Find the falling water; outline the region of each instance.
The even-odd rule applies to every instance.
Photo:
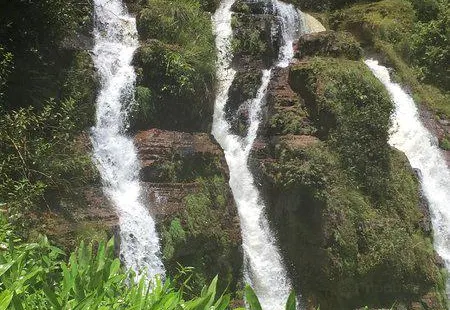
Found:
[[[126,266],[133,269],[137,272],[146,270],[149,277],[164,273],[163,265],[158,256],[159,252],[159,241],[155,228],[155,224],[147,209],[140,200],[141,190],[138,178],[139,164],[135,147],[132,140],[124,134],[127,122],[127,108],[132,101],[136,76],[131,64],[133,56],[138,44],[135,19],[128,15],[126,10],[121,0],[95,0],[95,46],[93,50],[93,59],[101,79],[101,88],[96,102],[97,110],[97,124],[92,131],[92,139],[95,157],[104,185],[104,190],[115,206],[119,217],[120,229],[120,255]]]
[[[234,0],[224,0],[213,17],[214,28],[218,53],[218,66],[217,73],[219,84],[216,100],[212,133],[224,149],[226,158],[230,171],[230,185],[238,208],[241,224],[244,254],[244,270],[245,281],[253,286],[264,309],[271,310],[282,309],[291,289],[290,283],[279,252],[264,211],[265,207],[260,198],[251,173],[248,167],[248,158],[259,127],[261,107],[264,103],[271,76],[271,70],[263,70],[262,81],[256,97],[250,102],[250,124],[247,136],[243,139],[230,133],[230,127],[225,118],[224,108],[228,99],[228,93],[236,72],[231,67],[232,54],[231,49],[231,39],[232,35],[231,20],[232,15],[231,10]],[[292,44],[298,31],[298,12],[292,5],[288,5],[278,1],[273,1],[274,6],[281,21],[283,45],[280,51],[278,66],[287,67],[294,54]]]
[[[420,170],[421,174],[421,184],[425,195],[429,203],[434,231],[434,237],[435,247],[439,255],[444,259],[447,269],[450,271],[450,171],[440,151],[436,145],[435,140],[432,135],[421,122],[417,107],[411,97],[403,90],[399,84],[392,82],[387,68],[378,64],[378,61],[372,60],[366,60],[365,62],[377,78],[384,84],[395,104],[395,112],[393,116],[393,125],[392,132],[389,143],[406,154],[412,167]]]

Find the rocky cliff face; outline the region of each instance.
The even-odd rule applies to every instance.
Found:
[[[233,28],[233,67],[237,72],[229,93],[229,99],[226,106],[226,116],[232,127],[231,131],[238,135],[245,136],[248,128],[248,100],[255,98],[262,78],[262,69],[266,69],[272,66],[277,58],[281,42],[280,30],[280,26],[274,13],[273,5],[271,1],[260,1],[256,2],[243,0],[235,1],[232,9],[234,13],[232,26]]]
[[[197,292],[215,276],[219,274],[219,287],[222,291],[228,286],[229,291],[237,292],[241,279],[242,258],[240,227],[234,200],[228,185],[228,168],[222,150],[210,134],[214,104],[215,66],[215,53],[210,14],[205,9],[211,10],[217,3],[213,1],[203,1],[201,8],[181,1],[174,4],[164,3],[158,4],[152,0],[146,4],[136,1],[128,1],[130,7],[137,16],[137,24],[141,45],[135,56],[134,62],[138,76],[138,84],[136,90],[136,104],[131,114],[131,128],[141,164],[140,178],[144,189],[144,199],[148,202],[149,210],[155,219],[161,240],[163,261],[169,277],[180,276],[179,270],[181,266],[194,268],[194,277],[190,285]],[[179,18],[178,11],[187,13],[190,18]]]
[[[149,203],[150,211],[156,220],[162,241],[162,254],[169,274],[176,275],[178,264],[195,268],[195,285],[199,288],[219,273],[223,289],[229,284],[231,291],[235,291],[239,282],[242,261],[240,227],[233,198],[228,185],[228,171],[223,152],[210,135],[205,133],[187,133],[152,129],[137,133],[135,140],[142,166],[141,178],[145,192],[145,198]]]
[[[419,183],[405,156],[389,148],[387,141],[391,104],[385,91],[371,75],[361,62],[347,59],[359,59],[359,47],[348,35],[325,32],[301,37],[299,44],[298,60],[290,68],[277,70],[270,84],[264,121],[252,153],[251,166],[255,174],[268,207],[269,216],[277,233],[282,250],[288,261],[295,285],[309,306],[320,305],[321,309],[351,309],[367,305],[374,308],[390,307],[395,301],[410,309],[445,309],[444,302],[439,290],[443,282],[439,269],[443,265],[432,249],[429,213],[420,196]],[[382,152],[372,157],[372,152]],[[414,246],[420,240],[422,246]]]

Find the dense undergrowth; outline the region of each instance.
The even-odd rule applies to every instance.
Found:
[[[203,9],[210,6],[202,1],[183,1],[152,0],[135,5],[134,10],[137,14],[137,27],[142,44],[136,54],[134,62],[137,68],[138,78],[138,86],[136,92],[137,103],[132,114],[132,127],[139,129],[153,127],[186,131],[208,131],[212,120],[215,78],[215,65],[216,55],[210,13]]]
[[[34,242],[22,242],[2,217],[0,232],[0,309],[12,309],[16,310],[29,309],[149,309],[161,310],[180,309],[193,310],[214,309],[221,310],[230,309],[230,295],[217,290],[217,276],[197,295],[192,296],[190,287],[192,274],[189,268],[180,268],[178,276],[172,279],[167,279],[163,281],[159,278],[152,280],[151,285],[147,285],[147,279],[142,274],[139,280],[134,273],[126,270],[115,256],[115,251],[113,238],[109,242],[101,241],[87,245],[82,243],[68,256],[61,250],[51,245],[47,239],[41,236]],[[256,294],[248,286],[245,290],[246,299],[250,309],[261,310]],[[286,306],[286,310],[294,310],[296,306],[295,295],[291,294]]]
[[[396,77],[404,84],[409,86],[418,102],[422,103],[431,108],[442,118],[450,118],[449,92],[450,82],[448,73],[450,60],[449,39],[449,4],[447,0],[410,1],[406,0],[384,0],[377,2],[359,4],[328,13],[328,22],[330,27],[334,29],[344,29],[350,31],[359,39],[363,46],[379,53],[385,57],[385,61],[396,69]]]
[[[96,88],[97,83],[90,55],[81,49],[74,38],[78,35],[87,36],[92,25],[92,10],[90,1],[77,0],[69,1],[48,0],[36,2],[8,1],[3,4],[0,13],[0,130],[0,177],[2,181],[0,185],[0,203],[4,204],[11,220],[23,224],[26,219],[22,216],[28,211],[50,206],[62,196],[69,196],[81,186],[97,181],[97,176],[88,154],[86,143],[80,133],[92,123]]]

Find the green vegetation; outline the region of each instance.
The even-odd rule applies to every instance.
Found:
[[[338,58],[311,57],[291,67],[289,84],[300,97],[300,102],[290,106],[298,113],[284,128],[281,123],[274,134],[284,133],[288,136],[269,139],[269,148],[265,151],[270,157],[260,165],[263,179],[265,198],[270,207],[268,212],[276,228],[282,249],[291,265],[294,282],[312,306],[320,305],[321,309],[353,309],[366,305],[372,308],[391,307],[394,303],[409,309],[414,302],[425,304],[427,299],[432,300],[433,309],[446,309],[445,290],[445,276],[438,265],[432,243],[432,235],[426,223],[429,219],[420,199],[419,183],[405,156],[389,147],[387,142],[392,104],[386,91],[362,62]],[[316,128],[315,137],[292,135],[306,133],[291,131],[289,125],[295,120],[306,128]],[[268,105],[275,104],[275,112],[280,103],[268,97]],[[276,113],[269,115],[269,123],[278,118]]]
[[[310,11],[323,11],[337,9],[353,3],[364,2],[368,2],[365,0],[288,0],[285,2],[291,3],[295,5],[303,10]]]
[[[3,6],[0,15],[0,147],[0,174],[2,181],[0,185],[0,202],[10,218],[16,224],[24,225],[30,217],[25,215],[29,212],[35,212],[43,208],[50,209],[59,203],[62,198],[70,199],[74,192],[87,185],[98,182],[97,175],[88,154],[89,143],[86,137],[81,135],[82,131],[92,124],[97,83],[93,65],[89,53],[76,46],[73,39],[77,35],[87,34],[92,25],[91,6],[90,1],[76,0],[71,1],[47,0],[38,3],[10,1]]]
[[[299,48],[297,52],[297,58],[302,58],[308,56],[338,57],[342,57],[353,60],[359,60],[362,56],[362,50],[359,44],[350,33],[340,31],[336,32],[332,31],[328,31],[317,34],[302,36],[298,43]]]
[[[444,150],[450,151],[450,135],[446,134],[448,135],[444,136],[441,140],[440,138],[439,144],[440,148],[442,148]]]
[[[361,41],[364,47],[382,54],[388,64],[396,69],[396,76],[402,83],[411,87],[415,99],[434,110],[441,118],[450,118],[449,92],[450,82],[448,72],[448,64],[450,60],[449,41],[449,19],[448,0],[429,0],[425,1],[405,0],[384,0],[379,2],[359,4],[330,13],[328,22],[332,28],[350,31]]]
[[[149,126],[161,128],[188,131],[208,131],[211,121],[213,107],[215,76],[215,62],[216,56],[210,14],[204,11],[202,4],[198,1],[185,0],[176,2],[165,0],[150,0],[137,8],[137,25],[140,38],[143,42],[135,57],[138,75],[138,87],[136,93],[137,102],[132,113],[132,128],[141,129]]]
[[[75,103],[72,99],[58,103],[51,101],[38,112],[34,108],[30,107],[4,113],[0,125],[0,145],[2,150],[0,172],[2,180],[0,187],[0,195],[2,202],[6,204],[11,216],[17,219],[21,218],[27,210],[40,205],[45,205],[49,195],[56,192],[59,196],[68,195],[79,187],[95,180],[96,172],[86,151],[75,138],[78,131],[78,121],[72,118],[77,113]]]
[[[386,185],[389,151],[387,140],[390,126],[390,117],[393,106],[385,89],[375,78],[362,62],[358,62],[328,58],[314,58],[305,64],[301,64],[293,68],[290,75],[290,82],[294,89],[300,92],[307,102],[306,106],[318,130],[318,137],[328,141],[341,156],[343,165],[354,177],[356,182],[362,185],[372,196],[381,195],[385,192],[384,187]]]
[[[0,51],[0,55],[6,53],[11,55],[9,75],[7,77],[2,75],[2,79],[7,79],[6,97],[3,105],[9,108],[24,107],[31,105],[38,107],[42,107],[49,98],[61,99],[60,91],[65,81],[66,71],[70,69],[75,47],[68,49],[64,48],[72,38],[79,34],[88,36],[92,25],[92,9],[91,2],[87,0],[44,0],[39,2],[21,1],[8,1],[3,4],[0,14]]]
[[[102,241],[96,244],[86,245],[82,242],[67,260],[63,251],[51,245],[45,237],[41,237],[34,242],[23,242],[15,235],[9,225],[1,218],[0,241],[0,309],[18,310],[23,309],[164,309],[168,310],[185,309],[195,310],[212,309],[230,309],[230,296],[217,290],[217,277],[196,296],[188,297],[190,291],[189,268],[181,269],[179,275],[172,280],[156,278],[151,286],[147,285],[145,275],[135,282],[135,273],[126,271],[121,265],[118,259],[114,257],[114,244],[113,239],[106,243]],[[246,287],[246,297],[251,309],[260,310],[259,302],[251,287]],[[295,295],[291,294],[285,309],[290,310],[295,310]],[[188,279],[183,278],[188,274]]]
[[[197,178],[198,188],[183,198],[183,203],[185,207],[174,215],[175,219],[161,225],[162,235],[162,250],[166,267],[170,275],[176,275],[180,263],[194,268],[195,272],[191,285],[194,292],[198,292],[217,272],[221,280],[218,284],[221,289],[228,287],[232,292],[236,292],[240,277],[241,256],[239,252],[240,238],[232,235],[233,230],[229,225],[233,219],[229,216],[230,194],[227,184],[223,177],[215,176],[211,178]]]
[[[267,14],[249,14],[244,7],[235,7],[234,10],[240,12],[234,14],[232,18],[233,37],[232,44],[233,56],[236,58],[251,57],[252,61],[262,61],[268,65],[276,58],[277,52],[277,48],[271,39],[272,35],[270,28],[274,22],[274,16]]]

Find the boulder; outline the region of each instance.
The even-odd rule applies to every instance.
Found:
[[[341,57],[353,60],[359,60],[362,56],[362,50],[359,44],[350,33],[346,32],[325,31],[320,33],[305,34],[301,36],[298,42],[298,48],[296,56],[298,58],[302,58],[310,56]]]

